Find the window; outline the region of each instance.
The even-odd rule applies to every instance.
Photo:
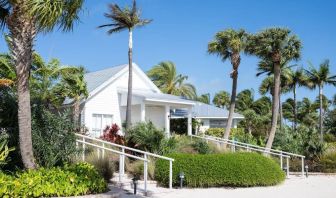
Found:
[[[226,128],[227,124],[227,120],[210,120],[210,126],[208,127],[213,128]]]
[[[112,115],[104,114],[93,114],[92,117],[92,135],[95,137],[100,137],[102,135],[103,131],[104,130],[106,126],[111,126],[113,121],[113,117]]]

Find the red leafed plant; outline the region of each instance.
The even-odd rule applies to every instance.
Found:
[[[116,124],[111,125],[113,126],[108,126],[104,129],[103,134],[103,135],[99,138],[112,143],[114,143],[124,145],[125,143],[124,137],[118,134],[120,127]]]

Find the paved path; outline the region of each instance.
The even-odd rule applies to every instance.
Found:
[[[286,179],[286,181],[278,186],[266,187],[240,188],[217,188],[195,189],[175,189],[171,190],[152,186],[148,186],[148,190],[152,190],[150,197],[161,198],[222,198],[226,197],[243,198],[303,198],[336,198],[336,176],[309,176],[308,178],[304,178],[292,176],[290,179]],[[144,197],[139,195],[135,196],[131,194],[124,191],[120,191],[122,192],[121,198]]]

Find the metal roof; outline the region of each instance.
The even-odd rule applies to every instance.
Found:
[[[87,88],[89,93],[91,92],[101,85],[109,79],[115,75],[123,69],[128,66],[128,64],[124,64],[118,66],[112,67],[105,69],[93,72],[86,73],[84,76],[84,78],[87,84]]]
[[[224,118],[228,118],[229,111],[228,110],[223,108],[219,108],[215,106],[207,104],[200,102],[195,102],[195,104],[193,107],[192,112],[192,116],[198,118],[219,118],[217,119]],[[172,115],[172,116],[179,117],[183,117],[187,116],[187,111],[183,109],[176,109],[175,111],[171,111]],[[233,118],[238,119],[242,119],[245,117],[237,113],[234,113]]]

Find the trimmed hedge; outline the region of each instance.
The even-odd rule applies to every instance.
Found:
[[[24,172],[18,173],[14,176],[3,174],[5,173],[0,172],[0,197],[40,197],[63,196],[68,196],[92,194],[106,192],[107,188],[107,184],[104,179],[92,165],[85,163],[79,163],[74,165],[66,166],[62,168],[56,167],[48,169],[42,168],[35,170],[29,170]]]
[[[256,153],[238,153],[216,154],[201,155],[199,154],[170,154],[168,156],[174,159],[173,166],[173,186],[179,186],[179,173],[184,172],[185,176],[184,185],[188,187],[217,187],[224,186],[239,187],[262,186],[269,186],[278,184],[285,180],[285,175],[278,164],[271,159]],[[156,163],[155,178],[160,185],[168,186],[169,180],[169,162],[165,160],[158,160]]]

